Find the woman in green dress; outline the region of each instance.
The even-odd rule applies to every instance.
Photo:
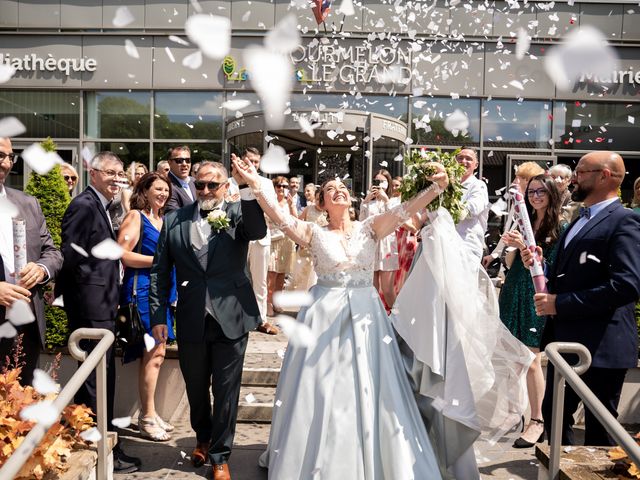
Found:
[[[520,231],[512,230],[504,234],[502,238],[511,251],[507,256],[512,256],[513,260],[501,290],[499,301],[501,319],[514,336],[530,348],[536,357],[527,374],[527,386],[531,412],[531,420],[522,435],[514,443],[514,448],[527,448],[544,439],[544,426],[541,409],[545,386],[545,382],[541,364],[540,341],[545,319],[536,315],[533,298],[535,291],[529,270],[523,265],[519,251],[526,248]],[[555,260],[558,240],[566,225],[561,219],[562,198],[552,176],[538,175],[529,181],[524,192],[527,208],[535,236],[536,244],[542,247],[547,267]]]

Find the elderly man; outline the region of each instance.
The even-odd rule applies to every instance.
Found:
[[[109,206],[121,188],[118,184],[126,178],[122,161],[112,152],[105,151],[99,153],[92,159],[90,167],[90,185],[71,201],[62,219],[62,240],[61,249],[64,256],[64,262],[56,287],[56,295],[62,294],[71,331],[81,328],[103,328],[115,332],[115,317],[119,300],[120,265],[118,260],[97,257],[91,254],[92,248],[106,239],[117,240],[108,212]],[[113,346],[107,352],[107,420],[110,427],[114,411],[115,381],[115,354]],[[95,371],[90,374],[76,394],[75,402],[87,404],[95,413],[97,407]],[[114,470],[119,473],[131,473],[137,470],[140,463],[139,459],[125,455],[117,445],[114,451]],[[81,347],[90,352],[96,345],[96,341],[82,340]]]
[[[188,146],[184,145],[171,148],[168,150],[167,159],[170,169],[168,177],[172,184],[172,192],[171,197],[167,202],[165,208],[165,214],[193,203],[196,199],[196,191],[193,184],[194,179],[189,175],[191,168],[191,152]]]
[[[213,465],[213,480],[229,480],[230,476],[227,464],[233,443],[244,355],[248,341],[248,332],[255,329],[261,322],[260,312],[246,270],[246,265],[249,241],[263,238],[267,231],[263,212],[255,200],[228,203],[224,201],[229,185],[226,168],[218,162],[202,162],[195,184],[198,193],[196,203],[173,212],[165,217],[152,268],[149,300],[153,333],[157,342],[165,342],[167,337],[166,312],[172,273],[175,266],[178,289],[178,299],[176,317],[180,367],[184,378],[191,412],[190,417],[192,427],[196,434],[197,444],[192,453],[192,461],[195,466],[202,466],[208,457]],[[249,189],[240,184],[240,194],[245,199]],[[210,399],[210,389],[214,395],[213,410]]]
[[[42,286],[53,279],[58,273],[62,264],[62,255],[54,245],[38,200],[33,197],[4,185],[17,156],[13,153],[11,140],[7,138],[0,138],[0,203],[8,201],[18,210],[17,218],[24,219],[26,226],[27,264],[16,276],[14,265],[13,219],[5,210],[0,215],[0,324],[6,323],[6,309],[11,308],[17,300],[28,302],[36,321],[16,327],[17,335],[12,338],[1,338],[0,343],[0,368],[5,367],[7,358],[11,358],[11,352],[17,339],[22,335],[22,347],[24,364],[21,374],[21,384],[28,385],[32,384],[33,373],[37,365],[41,348],[44,344],[46,326]]]
[[[570,223],[577,218],[581,204],[577,202],[572,201],[571,197],[571,193],[568,188],[571,183],[573,173],[570,167],[564,164],[556,164],[549,169],[548,174],[555,179],[557,185],[562,196],[562,218],[568,223]]]
[[[579,218],[571,224],[560,239],[557,257],[548,275],[548,293],[539,293],[534,296],[537,315],[548,315],[542,337],[541,348],[552,342],[577,342],[587,346],[592,356],[591,367],[581,378],[615,418],[627,369],[637,365],[638,355],[637,327],[634,316],[634,307],[640,296],[640,216],[622,206],[617,194],[625,174],[624,160],[617,153],[602,151],[589,153],[581,158],[574,172],[572,200],[585,202]],[[615,443],[590,410],[585,410],[585,445],[614,445]],[[574,445],[573,416],[581,399],[567,386],[564,409],[562,445]],[[543,416],[548,434],[551,426],[554,367],[550,364],[547,371],[547,381],[543,407]],[[525,251],[524,262],[530,263],[531,254]]]
[[[473,175],[478,166],[478,160],[476,152],[468,147],[460,151],[456,157],[456,161],[465,167],[465,173],[461,180],[464,190],[462,200],[465,204],[466,208],[466,215],[456,227],[457,232],[462,238],[468,247],[468,251],[481,260],[484,249],[484,237],[487,227],[488,215],[490,206],[486,184]]]
[[[170,165],[168,160],[161,160],[156,166],[156,171],[164,176],[168,176],[170,171]]]

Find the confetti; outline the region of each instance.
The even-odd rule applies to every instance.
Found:
[[[83,248],[72,242],[70,245],[72,249],[81,255],[87,258],[89,257],[89,255],[84,248]]]
[[[115,418],[111,420],[112,425],[118,428],[126,428],[130,426],[131,424],[131,416],[126,416],[128,417],[123,417]]]
[[[226,56],[230,50],[231,38],[231,23],[229,19],[225,17],[203,14],[196,14],[189,17],[185,24],[185,31],[189,39],[198,46],[204,55],[214,60],[220,60]]]
[[[55,152],[46,152],[39,143],[33,143],[22,152],[21,156],[31,169],[40,175],[44,175],[50,171],[57,164],[62,164],[64,163],[60,156]]]
[[[202,53],[201,51],[197,51],[187,56],[182,60],[182,65],[193,70],[196,70],[202,66],[203,60]]]
[[[7,64],[2,63],[1,65],[0,63],[0,84],[6,83],[7,82],[15,75],[16,71],[16,69]]]
[[[48,427],[55,423],[58,417],[58,413],[54,407],[51,401],[44,401],[29,405],[21,410],[20,417],[23,420],[36,422],[41,424],[46,427]]]
[[[93,427],[89,429],[84,431],[80,434],[80,435],[82,439],[88,442],[95,443],[99,442],[102,438],[102,436],[96,427]]]
[[[131,24],[135,19],[134,15],[131,12],[126,6],[122,6],[116,9],[115,15],[112,21],[113,26],[117,28],[123,28]]]
[[[15,326],[19,326],[31,323],[36,319],[28,303],[24,300],[15,300],[11,306],[7,310],[6,314],[6,318]]]
[[[313,348],[317,341],[311,329],[306,325],[295,320],[290,317],[282,315],[278,315],[275,320],[289,339],[289,343],[294,346],[302,348]]]
[[[16,336],[17,335],[17,331],[13,325],[9,322],[5,322],[1,324],[0,325],[0,338],[12,338]]]
[[[246,399],[247,403],[254,403],[256,400],[255,396],[251,393],[250,393],[245,396],[245,401]]]
[[[525,29],[521,28],[518,31],[516,47],[516,57],[518,60],[522,60],[529,49],[530,45],[530,38]]]
[[[48,373],[40,369],[35,369],[33,373],[33,377],[32,386],[40,395],[57,394],[59,391],[59,385],[50,377]]]
[[[381,340],[387,345],[391,343],[393,339],[388,335],[387,335]]]
[[[139,59],[140,57],[139,53],[136,46],[135,45],[130,39],[125,39],[125,50],[128,56],[129,56],[135,59]]]
[[[91,255],[95,257],[95,258],[113,260],[117,260],[121,258],[124,252],[123,248],[116,242],[109,238],[104,240],[96,245],[91,249]]]
[[[266,153],[262,156],[260,164],[260,170],[266,174],[278,174],[289,173],[289,158],[284,148],[276,145],[269,145]]]
[[[292,308],[310,306],[313,302],[313,297],[308,291],[295,290],[297,291],[282,291],[274,292],[273,297],[273,305],[277,308],[285,309]]]
[[[149,352],[155,348],[156,344],[155,340],[152,336],[145,332],[144,337],[143,336],[146,351]]]
[[[244,99],[235,99],[231,100],[228,100],[224,102],[221,106],[221,108],[224,108],[230,110],[236,111],[245,108],[251,104],[252,103],[248,100]]]
[[[26,127],[15,117],[6,117],[0,120],[0,137],[4,137],[9,138],[18,136],[26,132]]]

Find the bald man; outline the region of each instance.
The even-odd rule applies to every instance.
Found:
[[[592,356],[591,367],[581,378],[615,417],[627,369],[637,365],[638,357],[637,329],[634,314],[634,307],[640,295],[640,216],[622,206],[617,194],[625,173],[624,161],[619,154],[604,151],[589,153],[581,158],[572,177],[574,188],[571,199],[584,204],[579,218],[572,222],[559,241],[557,257],[548,275],[548,294],[535,294],[536,314],[548,316],[542,337],[541,349],[551,342],[577,342],[587,346]],[[588,408],[585,412],[585,445],[615,445],[613,440]],[[574,445],[573,416],[581,399],[567,386],[565,401],[562,438],[562,445]],[[546,432],[550,433],[552,408],[554,367],[549,363],[543,409]]]

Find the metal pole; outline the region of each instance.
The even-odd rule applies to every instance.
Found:
[[[563,424],[565,389],[565,382],[563,377],[558,368],[554,368],[554,373],[553,382],[554,388],[551,430],[549,441],[550,448],[549,469],[549,478],[554,480],[559,477],[559,473],[561,441],[561,436]]]
[[[69,381],[52,404],[59,415],[62,411],[72,400],[75,394],[96,365],[102,365],[103,374],[98,373],[97,381],[98,409],[98,428],[103,437],[101,441],[103,446],[98,445],[98,480],[106,480],[106,475],[100,473],[101,469],[106,472],[106,418],[100,425],[100,414],[106,416],[105,406],[106,374],[105,354],[115,340],[115,336],[111,331],[104,329],[92,329],[82,328],[73,332],[69,340],[69,351],[73,357],[84,362]],[[24,440],[4,464],[0,470],[0,479],[10,479],[14,478],[47,432],[49,427],[37,423],[28,434]],[[89,356],[78,345],[79,339],[85,339],[100,340]]]

